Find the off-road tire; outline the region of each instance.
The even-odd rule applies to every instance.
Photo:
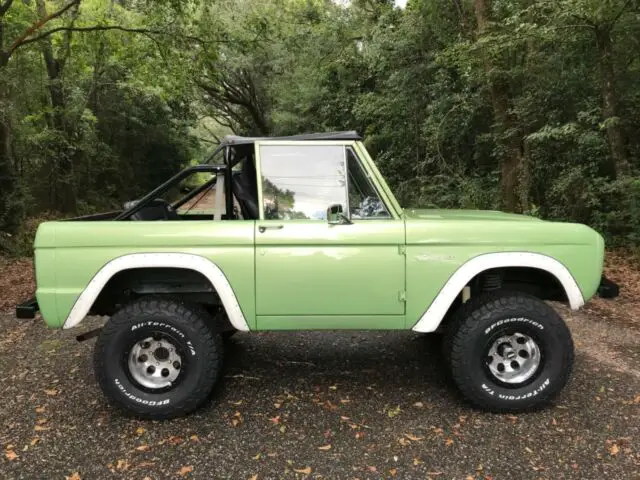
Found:
[[[102,329],[94,349],[94,367],[96,378],[108,401],[128,414],[145,419],[161,420],[186,415],[205,402],[212,390],[220,372],[223,355],[222,337],[210,328],[212,320],[209,314],[197,305],[186,304],[174,299],[143,298],[125,306],[114,314]],[[127,361],[132,347],[142,339],[155,334],[170,336],[183,353],[183,369],[176,385],[160,391],[146,389],[132,378]]]
[[[455,313],[448,327],[443,344],[444,355],[451,371],[452,378],[464,397],[474,406],[493,412],[520,412],[539,408],[547,404],[558,395],[570,377],[574,358],[574,348],[570,332],[562,319],[551,306],[535,297],[523,293],[499,291],[481,295],[469,301]],[[526,381],[515,384],[503,383],[492,374],[487,366],[486,355],[488,346],[502,335],[508,335],[516,332],[531,336],[540,349],[540,363],[534,375]]]

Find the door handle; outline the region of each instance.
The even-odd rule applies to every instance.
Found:
[[[260,225],[258,228],[259,232],[262,233],[263,233],[268,229],[278,230],[283,229],[284,226],[282,225]]]

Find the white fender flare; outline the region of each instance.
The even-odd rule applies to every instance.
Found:
[[[567,296],[571,309],[575,310],[584,305],[584,299],[581,291],[575,280],[567,268],[554,258],[541,254],[526,252],[500,252],[480,255],[471,259],[462,265],[449,279],[426,311],[412,329],[417,332],[432,332],[437,329],[447,312],[449,308],[465,286],[477,275],[486,270],[504,267],[531,267],[546,271],[553,275],[562,285]]]
[[[232,288],[225,275],[217,265],[208,259],[195,254],[173,253],[141,253],[121,256],[110,261],[99,270],[82,292],[76,301],[63,325],[65,329],[71,328],[77,325],[85,318],[96,299],[106,284],[116,273],[126,270],[138,268],[177,268],[193,270],[199,272],[209,280],[217,292],[227,313],[230,322],[235,329],[242,331],[249,331],[248,325]]]

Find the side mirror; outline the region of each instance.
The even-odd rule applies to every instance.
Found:
[[[327,210],[327,220],[330,225],[339,225],[350,224],[352,223],[346,216],[343,212],[343,208],[341,204],[335,204],[330,206]]]

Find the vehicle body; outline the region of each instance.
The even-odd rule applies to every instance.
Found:
[[[488,211],[402,209],[355,131],[280,138],[225,137],[212,157],[223,155],[223,163],[216,165],[206,162],[181,173],[123,211],[41,224],[35,239],[36,301],[18,307],[19,316],[30,316],[38,307],[50,328],[76,328],[87,315],[116,315],[128,306],[152,298],[162,302],[177,298],[212,331],[213,339],[206,348],[217,348],[218,334],[231,331],[380,329],[431,332],[451,329],[459,312],[489,295],[493,300],[509,291],[523,298],[563,301],[576,310],[599,291],[617,295],[617,286],[602,283],[604,244],[602,236],[584,225],[543,221],[532,217]],[[203,184],[172,204],[158,199],[192,173],[212,174]],[[215,198],[213,213],[192,208],[206,194]],[[470,399],[493,410],[515,410],[534,405],[493,405]],[[543,355],[533,333],[525,339],[531,354]],[[161,350],[165,359],[171,340],[140,343]],[[134,413],[155,418],[176,415],[152,410],[152,414],[133,409]],[[133,321],[130,312],[119,328]],[[153,399],[153,385],[145,391]]]

